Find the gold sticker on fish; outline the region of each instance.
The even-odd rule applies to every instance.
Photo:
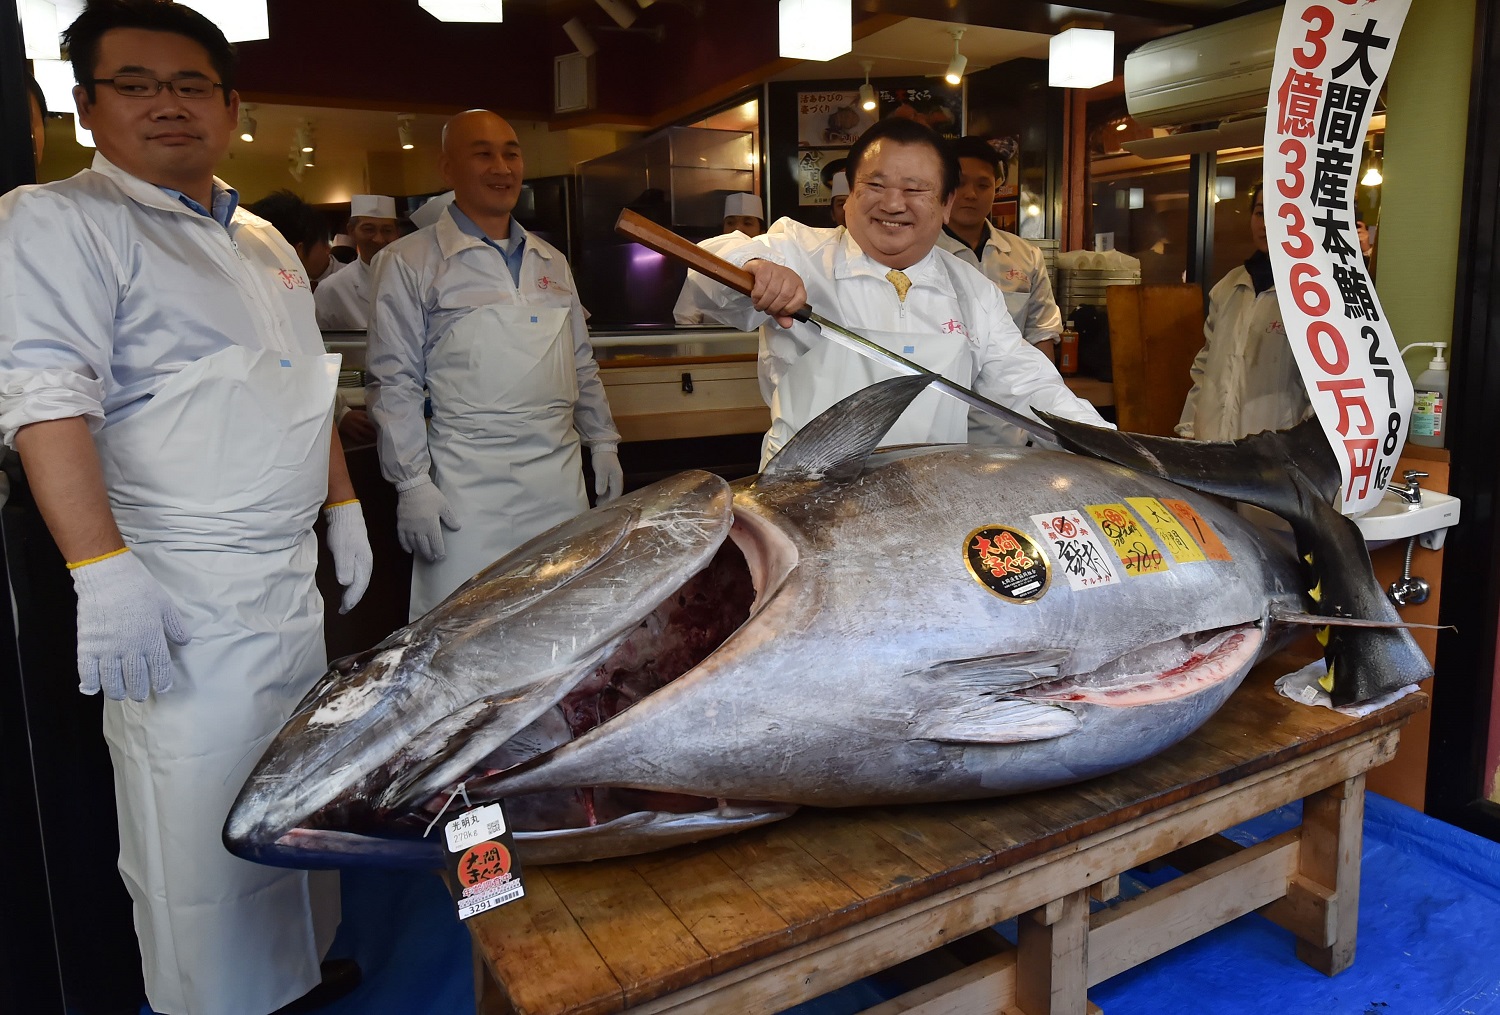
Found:
[[[1117,503],[1086,506],[1085,511],[1095,521],[1097,529],[1117,555],[1127,576],[1166,572],[1169,566],[1154,541],[1124,504]]]
[[[1210,560],[1225,561],[1232,561],[1232,555],[1210,526],[1187,501],[1175,499],[1162,499],[1162,503],[1177,517],[1204,551]]]
[[[1131,507],[1135,509],[1155,533],[1177,563],[1200,562],[1206,559],[1203,551],[1180,521],[1157,498],[1141,497],[1126,498]]]
[[[1024,532],[1000,525],[991,525],[974,530],[967,538],[964,551],[966,564],[973,577],[989,591],[1011,602],[1032,603],[1041,598],[1050,586],[1050,569],[1048,561],[1038,544]]]

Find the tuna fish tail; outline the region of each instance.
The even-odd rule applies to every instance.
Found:
[[[1274,513],[1290,523],[1303,561],[1311,613],[1332,618],[1354,618],[1390,626],[1380,627],[1330,625],[1319,634],[1332,680],[1331,696],[1336,706],[1368,700],[1433,675],[1430,666],[1375,578],[1364,539],[1355,523],[1332,506],[1341,481],[1339,468],[1315,418],[1288,430],[1259,433],[1234,442],[1201,442],[1120,432],[1039,413],[1069,450],[1110,461],[1200,492],[1232,498]]]

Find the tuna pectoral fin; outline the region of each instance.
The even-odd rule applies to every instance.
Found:
[[[866,459],[909,405],[931,383],[932,375],[901,375],[868,386],[836,403],[805,426],[782,448],[761,473],[758,483],[763,484],[791,479],[813,479],[848,480],[858,475]]]
[[[1079,718],[1063,705],[984,696],[973,700],[929,710],[916,719],[910,731],[911,738],[943,742],[966,743],[1008,744],[1057,738],[1076,730],[1080,724]]]
[[[1331,627],[1324,654],[1334,679],[1333,702],[1340,706],[1376,697],[1430,676],[1432,670],[1376,581],[1362,534],[1351,520],[1330,506],[1341,482],[1337,463],[1314,418],[1289,430],[1259,433],[1232,443],[1201,442],[1126,433],[1099,428],[1039,413],[1069,449],[1106,460],[1203,492],[1237,499],[1275,513],[1292,525],[1299,551],[1305,562],[1311,609],[1322,616],[1370,619],[1388,625],[1377,628]]]

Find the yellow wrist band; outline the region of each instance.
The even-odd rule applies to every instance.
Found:
[[[352,504],[358,504],[359,502],[358,498],[352,498],[338,502],[324,505],[324,511],[339,507]]]
[[[66,565],[69,570],[73,570],[106,560],[125,553],[129,551],[129,547],[122,547],[101,555],[77,562],[68,562]]]

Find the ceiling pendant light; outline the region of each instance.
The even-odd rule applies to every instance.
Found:
[[[502,12],[502,0],[418,0],[419,6],[438,21],[454,23],[499,23],[503,21]]]
[[[779,0],[779,55],[784,58],[818,61],[827,61],[851,52],[852,46],[852,0]]]
[[[564,23],[563,30],[580,54],[586,57],[592,57],[598,50],[598,45],[580,18],[575,17]]]
[[[397,115],[398,131],[398,139],[402,150],[411,150],[415,148],[414,129],[413,131],[414,114],[402,113]]]
[[[178,0],[185,6],[191,7],[219,27],[229,42],[233,43],[268,39],[270,35],[266,0]]]
[[[19,8],[24,44],[24,54],[27,59],[60,60],[58,12],[53,0],[21,0]]]
[[[866,111],[875,111],[878,104],[876,94],[870,82],[870,76],[873,65],[873,61],[865,60],[862,64],[865,74],[865,80],[859,91],[860,107]]]
[[[303,119],[299,123],[295,137],[294,146],[296,151],[300,153],[310,153],[314,151],[315,144],[312,125],[309,120]]]
[[[257,122],[250,113],[255,107],[250,104],[242,104],[240,112],[238,128],[241,140],[250,143],[255,141],[257,128]]]
[[[944,79],[949,85],[957,85],[961,83],[968,59],[960,52],[960,41],[965,31],[964,27],[949,30],[954,38],[954,54],[945,72]]]
[[[1092,88],[1112,80],[1114,76],[1114,31],[1079,27],[1070,27],[1050,39],[1048,82],[1051,87]]]
[[[1367,145],[1367,166],[1366,171],[1360,180],[1360,185],[1368,187],[1379,187],[1383,182],[1382,163],[1383,161],[1379,153],[1374,150],[1373,146]]]

